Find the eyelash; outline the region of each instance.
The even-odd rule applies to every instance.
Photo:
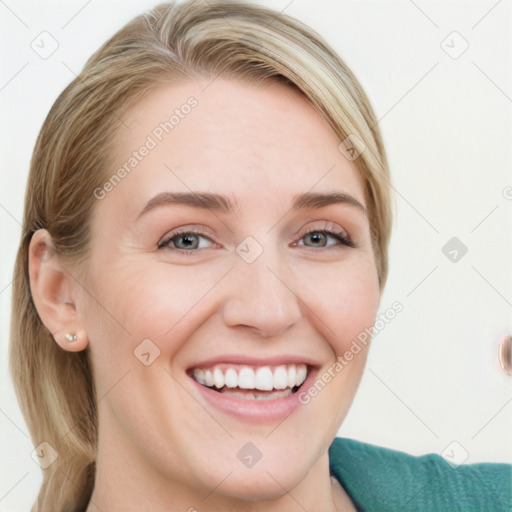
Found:
[[[304,233],[300,236],[300,240],[301,240],[308,235],[312,233],[317,233],[326,235],[335,239],[340,243],[340,245],[346,246],[352,248],[356,248],[356,245],[345,232],[341,232],[336,230],[324,229],[310,229]],[[320,249],[333,249],[336,247],[324,247]]]
[[[322,234],[335,239],[340,243],[333,246],[321,247],[318,249],[330,250],[345,246],[351,248],[357,248],[357,246],[345,232],[327,229],[311,229],[301,234],[299,240],[300,240],[312,233]],[[170,247],[171,242],[180,236],[187,235],[196,235],[206,239],[210,242],[215,244],[212,239],[201,232],[190,229],[180,231],[171,233],[157,244],[157,249],[163,249],[167,248],[173,251],[183,254],[183,253],[189,256],[198,251],[198,249],[187,250],[174,247]],[[297,246],[297,241],[292,245]]]

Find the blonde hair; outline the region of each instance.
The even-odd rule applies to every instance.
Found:
[[[354,75],[332,49],[313,31],[298,21],[260,6],[226,0],[163,4],[132,20],[90,57],[81,73],[59,96],[44,122],[33,153],[25,200],[23,233],[16,260],[12,315],[10,363],[17,394],[35,445],[45,441],[57,450],[59,458],[43,472],[43,483],[33,510],[76,511],[86,509],[94,483],[97,440],[97,422],[93,380],[87,352],[73,353],[61,350],[40,320],[31,296],[28,269],[28,248],[33,233],[40,228],[48,229],[58,255],[76,266],[86,260],[90,245],[89,228],[96,200],[93,191],[103,183],[110,167],[116,136],[122,137],[121,115],[155,85],[181,80],[212,79],[220,75],[259,83],[268,79],[281,81],[301,92],[328,123],[341,142],[348,136],[361,154],[354,160],[364,185],[372,239],[381,290],[385,283],[388,269],[387,250],[391,227],[389,173],[381,137],[371,105]]]

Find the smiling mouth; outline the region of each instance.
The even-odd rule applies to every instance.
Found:
[[[249,400],[273,400],[286,397],[296,393],[307,377],[310,368],[305,364],[291,364],[272,366],[260,366],[256,367],[244,365],[232,365],[224,364],[206,368],[193,368],[190,373],[191,377],[200,384],[217,392],[240,399]]]

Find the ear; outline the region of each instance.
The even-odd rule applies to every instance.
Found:
[[[77,284],[54,249],[52,238],[47,230],[41,229],[33,234],[29,247],[29,274],[31,294],[37,311],[43,323],[52,334],[56,342],[65,350],[74,352],[84,350],[88,345],[87,334],[80,324],[75,304],[74,296],[76,292]]]

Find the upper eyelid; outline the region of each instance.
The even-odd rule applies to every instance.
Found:
[[[183,228],[176,228],[172,230],[166,234],[161,238],[157,244],[158,245],[169,241],[175,237],[180,235],[189,234],[193,234],[207,239],[213,242],[212,235],[207,233],[209,231],[204,228],[195,228],[185,227]]]
[[[308,235],[312,233],[323,233],[328,235],[329,236],[342,236],[348,238],[350,238],[349,237],[348,233],[344,230],[340,230],[340,232],[330,229],[321,229],[313,228],[315,229],[310,229],[303,232],[299,235],[299,239],[301,239]]]
[[[331,232],[334,234],[340,234],[337,232],[343,233],[344,237],[351,238],[350,234],[344,227],[337,223],[332,221],[324,220],[319,220],[306,224],[306,226],[294,232],[293,237],[302,237],[311,232],[319,231],[320,232]],[[319,227],[316,223],[322,223]]]
[[[340,231],[347,236],[349,236],[347,231],[344,228],[334,229],[330,227],[309,227],[311,228],[301,229],[296,232],[291,236],[298,237],[302,237],[312,232],[325,232],[330,233],[337,234],[337,231]],[[200,229],[190,228],[185,228],[181,230],[180,228],[176,228],[177,231],[172,230],[171,232],[163,236],[162,240],[166,239],[170,239],[176,236],[184,234],[193,234],[207,238],[211,240],[211,236]]]
[[[348,231],[341,227],[335,227],[331,226],[323,227],[310,227],[303,230],[298,231],[296,235],[294,236],[303,236],[306,234],[313,232],[319,232],[336,233],[338,230],[348,236]]]

